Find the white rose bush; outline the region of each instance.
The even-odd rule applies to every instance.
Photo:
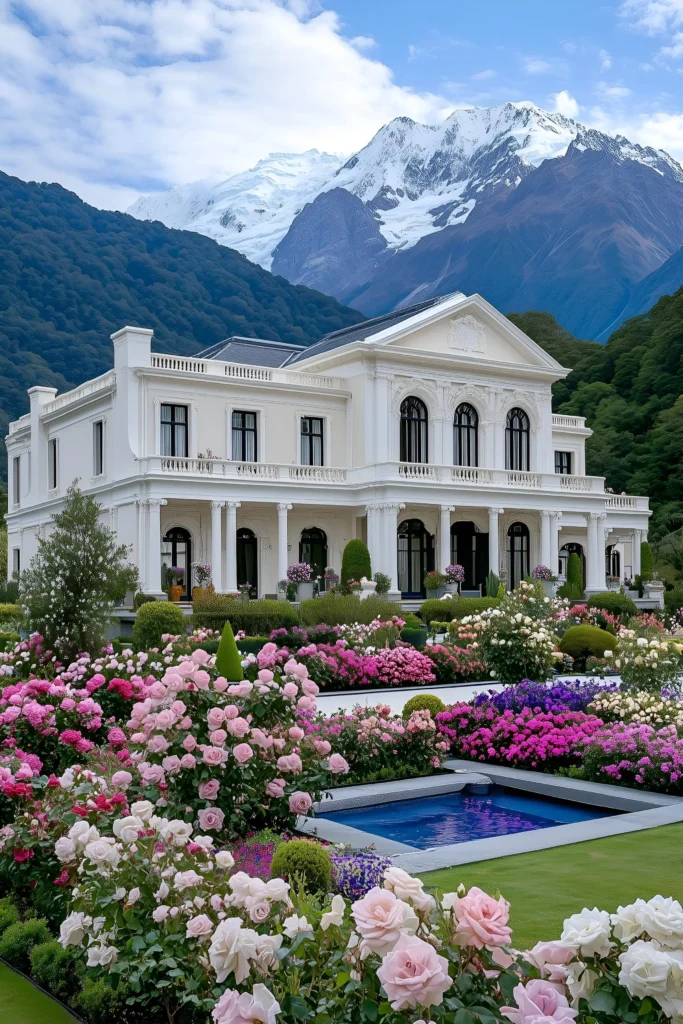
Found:
[[[672,640],[638,635],[636,630],[621,628],[618,634],[617,656],[613,666],[620,672],[623,684],[627,689],[658,694],[665,685],[675,685],[681,670],[681,655],[683,651],[683,645]]]

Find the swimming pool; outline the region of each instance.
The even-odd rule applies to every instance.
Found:
[[[612,811],[536,796],[513,789],[492,785],[482,792],[462,791],[419,799],[403,800],[321,814],[322,818],[422,850],[434,847],[582,822],[612,815]]]

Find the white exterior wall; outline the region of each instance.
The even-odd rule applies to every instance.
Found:
[[[530,568],[547,557],[552,565],[564,543],[579,543],[591,564],[587,576],[594,589],[604,589],[604,544],[615,544],[622,555],[622,572],[636,564],[640,540],[646,538],[649,513],[647,498],[605,495],[603,479],[585,477],[585,442],[590,433],[581,417],[552,416],[551,384],[568,372],[479,297],[455,296],[391,328],[281,369],[229,365],[218,361],[153,355],[151,330],[125,328],[114,335],[114,370],[60,397],[51,389],[30,389],[31,413],[10,425],[7,448],[10,461],[9,568],[12,572],[12,548],[19,548],[24,569],[73,479],[102,502],[105,519],[132,550],[145,589],[160,593],[160,539],[174,525],[190,531],[194,560],[213,561],[220,551],[218,577],[224,590],[234,573],[234,531],[247,526],[256,535],[260,593],[274,593],[281,568],[299,559],[300,531],[317,526],[328,536],[328,563],[339,570],[344,544],[355,535],[368,539],[375,570],[396,576],[396,525],[407,518],[420,519],[434,539],[437,568],[450,548],[443,530],[456,521],[472,521],[481,533],[490,535],[490,557],[499,563],[506,561],[507,531],[512,522],[524,522],[529,528]],[[428,410],[429,462],[425,465],[399,463],[400,405],[409,394],[422,398]],[[188,454],[184,460],[160,456],[160,405],[165,402],[189,407]],[[462,401],[475,407],[479,420],[477,467],[453,467],[453,414]],[[530,420],[530,467],[527,473],[505,469],[505,426],[508,410],[522,407]],[[235,409],[257,412],[258,462],[250,465],[231,461],[231,412]],[[324,420],[324,466],[300,468],[300,419],[307,414]],[[104,422],[104,473],[93,476],[93,422]],[[58,488],[48,488],[48,442],[54,437],[58,444]],[[572,451],[572,476],[554,474],[554,451]],[[21,497],[13,502],[11,459],[21,457]],[[287,551],[278,549],[286,521]]]

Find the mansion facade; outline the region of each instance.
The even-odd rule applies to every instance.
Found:
[[[606,493],[603,478],[585,475],[585,442],[591,433],[582,417],[552,414],[551,385],[570,373],[481,297],[455,293],[340,330],[309,347],[233,336],[189,358],[152,352],[152,330],[126,326],[113,335],[114,369],[62,395],[44,386],[29,389],[30,412],[10,424],[6,440],[9,462],[9,510],[7,516],[10,574],[25,569],[74,479],[100,502],[107,522],[131,549],[143,592],[163,597],[165,568],[181,567],[188,597],[193,583],[191,562],[210,562],[216,591],[234,591],[248,582],[253,594],[273,596],[290,563],[307,560],[320,577],[328,565],[340,569],[342,549],[350,538],[361,537],[369,547],[373,570],[390,576],[393,597],[424,597],[424,573],[457,562],[465,567],[464,591],[480,592],[489,570],[504,575],[510,588],[541,562],[563,575],[570,552],[581,555],[587,592],[604,591],[608,574],[625,579],[640,572],[640,543],[648,536],[648,498]]]

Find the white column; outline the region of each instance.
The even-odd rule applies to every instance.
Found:
[[[389,381],[387,377],[377,376],[375,383],[376,419],[376,441],[375,445],[376,463],[383,463],[389,461],[392,457],[392,446],[389,434],[390,412],[390,398]],[[398,451],[398,445],[396,441],[396,451]],[[393,456],[397,459],[398,455]],[[395,429],[398,430],[398,424]]]
[[[223,501],[211,501],[211,555],[212,581],[215,591],[218,593],[222,592],[222,514]]]
[[[586,589],[594,593],[604,591],[606,585],[605,580],[604,533],[603,527],[606,517],[605,513],[590,513],[588,519],[588,550],[587,583]]]
[[[160,514],[161,506],[167,504],[167,499],[148,499],[148,508],[146,565],[147,564],[146,592],[155,596],[163,594],[161,583],[161,559],[160,555],[161,537]]]
[[[551,563],[551,512],[543,509],[540,514],[541,530],[541,555],[540,560],[542,564],[551,568],[556,572],[556,566],[554,569]]]
[[[405,508],[404,504],[385,503],[381,507],[382,512],[380,529],[382,537],[386,569],[384,570],[391,580],[389,596],[395,599],[401,595],[398,586],[397,528],[398,513]]]
[[[137,564],[139,576],[139,590],[143,593],[147,593],[147,569],[146,552],[147,522],[147,512],[148,508],[147,501],[143,499],[140,499],[135,501],[137,513]]]
[[[282,503],[277,504],[278,522],[278,550],[277,554],[278,562],[278,582],[286,578],[288,565],[288,511],[292,509],[292,504]]]
[[[455,507],[448,505],[440,505],[440,532],[439,536],[440,552],[440,564],[436,567],[442,573],[451,562],[451,513],[455,511]]]
[[[548,565],[556,575],[559,571],[559,535],[561,527],[560,522],[562,516],[562,512],[552,512],[551,517],[550,556],[551,560]]]
[[[242,506],[240,502],[232,501],[225,501],[226,513],[226,574],[225,587],[228,592],[237,590],[236,526],[236,519],[237,509]],[[254,581],[246,581],[252,583]]]
[[[370,556],[372,573],[373,575],[377,572],[383,572],[382,563],[381,542],[379,512],[379,507],[375,504],[366,505],[367,540],[367,544]]]
[[[632,570],[633,576],[641,574],[641,554],[642,532],[641,530],[633,530],[632,549]]]
[[[488,509],[489,529],[489,570],[497,575],[500,570],[499,539],[499,515],[503,513],[505,509],[493,507]]]

